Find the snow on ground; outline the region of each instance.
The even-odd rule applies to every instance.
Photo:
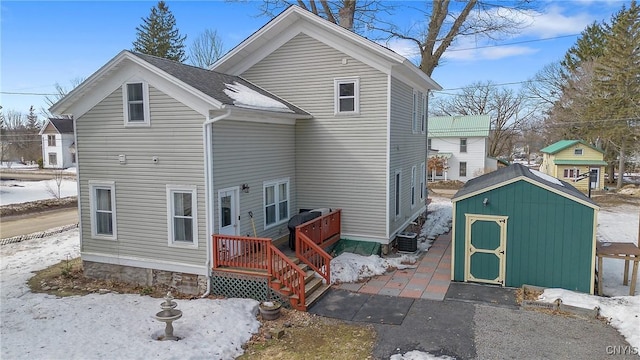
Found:
[[[343,283],[356,282],[374,276],[383,274],[390,268],[396,268],[400,269],[405,268],[412,267],[417,260],[418,255],[407,254],[394,258],[388,257],[384,259],[377,255],[365,256],[349,253],[344,253],[331,260],[331,277],[333,283]],[[419,252],[427,251],[432,242],[438,235],[443,234],[449,231],[451,225],[452,213],[452,207],[450,199],[435,197],[428,206],[428,212],[427,219],[418,238]]]
[[[79,257],[78,231],[74,230],[50,237],[6,245],[0,248],[0,318],[2,325],[0,329],[0,359],[79,359],[117,358],[130,359],[171,359],[194,358],[232,359],[244,353],[241,346],[261,327],[256,318],[258,302],[250,299],[237,299],[215,300],[208,299],[188,300],[176,300],[178,309],[183,311],[182,318],[174,322],[174,335],[183,338],[179,341],[158,341],[153,339],[164,333],[164,324],[151,317],[159,311],[162,300],[140,295],[98,294],[60,298],[49,295],[31,293],[26,283],[35,271],[69,258]]]
[[[0,339],[0,358],[48,358],[85,359],[114,357],[116,350],[118,358],[211,358],[232,359],[243,353],[242,346],[261,325],[256,319],[258,301],[248,299],[199,300],[175,300],[184,317],[174,322],[175,334],[183,340],[161,342],[153,339],[163,334],[164,326],[152,317],[160,308],[161,300],[139,295],[95,294],[62,298],[30,292],[26,283],[35,271],[64,260],[79,257],[78,229],[48,237],[0,246]],[[628,287],[621,285],[623,261],[605,258],[603,275],[605,294],[615,297],[606,298],[558,289],[547,289],[542,296],[544,301],[552,302],[560,297],[565,304],[590,308],[599,306],[601,312],[632,346],[640,349],[640,295],[628,296]],[[411,267],[407,263],[415,262],[416,255],[382,259],[376,255],[367,257],[346,253],[332,260],[332,278],[339,282],[351,282],[385,272],[388,267]],[[619,241],[634,242],[638,229],[638,207],[621,206],[613,209],[602,209],[599,214],[598,239],[602,241]],[[449,229],[451,218],[451,205],[448,199],[434,198],[428,208],[429,214],[424,229],[439,228],[433,233],[446,233]],[[417,351],[391,356],[393,360],[424,359],[448,359]],[[431,231],[424,230],[419,236],[430,238]]]
[[[414,351],[410,351],[404,354],[395,354],[390,357],[390,360],[455,360],[455,358],[444,355],[442,356],[437,356],[427,353],[415,350]]]
[[[54,198],[48,189],[57,192],[57,184],[54,179],[41,181],[30,181],[8,180],[0,182],[0,205],[7,205]],[[61,197],[77,196],[77,184],[75,180],[63,179],[60,188]]]
[[[0,162],[0,169],[24,170],[38,170],[39,166],[36,164],[30,164],[30,165],[19,163],[21,162],[15,162],[3,161],[5,162]]]
[[[636,283],[636,296],[629,296],[629,286],[622,285],[624,266],[624,260],[603,258],[603,292],[607,297],[603,297],[574,292],[562,289],[547,289],[541,296],[541,301],[553,302],[560,297],[564,304],[591,309],[597,306],[600,308],[600,314],[609,319],[611,325],[620,332],[631,346],[640,349],[640,301],[640,277]],[[637,244],[637,239],[639,227],[639,212],[638,207],[624,205],[609,209],[601,209],[598,216],[597,239],[602,242],[627,242]],[[628,280],[631,281],[631,273]],[[630,273],[632,266],[630,262]]]

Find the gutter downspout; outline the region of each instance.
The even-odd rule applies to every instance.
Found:
[[[207,288],[205,292],[201,297],[202,298],[209,296],[211,289],[212,263],[211,242],[209,237],[213,232],[214,227],[213,216],[213,181],[212,146],[211,137],[212,129],[211,125],[215,122],[227,118],[231,113],[230,109],[226,109],[225,113],[211,119],[207,114],[207,118],[203,124],[204,159],[205,181],[205,204],[207,240],[207,256],[206,265],[209,279],[207,279]]]

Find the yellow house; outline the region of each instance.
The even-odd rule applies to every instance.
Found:
[[[561,140],[540,150],[543,154],[543,160],[540,167],[540,171],[547,174],[564,181],[571,182],[573,186],[582,191],[588,191],[588,185],[591,183],[592,190],[601,190],[604,186],[604,167],[608,164],[604,160],[604,154],[603,150],[594,147],[581,140]],[[595,179],[591,181],[588,175],[590,171],[595,171]]]

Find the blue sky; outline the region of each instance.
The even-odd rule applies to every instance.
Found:
[[[0,104],[4,110],[15,110],[27,113],[31,104],[38,109],[46,107],[43,94],[54,93],[56,81],[66,88],[70,87],[73,79],[88,77],[123,49],[130,49],[136,35],[135,29],[158,1],[75,1],[71,2],[51,1],[1,1],[0,6]],[[607,20],[627,2],[619,1],[540,1],[536,3],[538,8],[528,20],[531,24],[517,36],[491,43],[479,42],[475,39],[463,39],[447,53],[432,77],[446,89],[456,89],[475,82],[491,80],[495,83],[515,83],[527,80],[545,65],[561,58],[569,47],[575,43],[576,35],[594,21]],[[187,46],[205,29],[216,30],[228,51],[267,22],[268,18],[258,16],[258,2],[187,1],[166,1],[175,18],[180,32],[187,35]],[[404,10],[395,16],[394,22],[402,27],[409,27],[424,20],[421,14]],[[407,42],[392,41],[387,46],[410,58],[416,53]],[[423,2],[412,2],[410,6],[421,7]],[[486,48],[476,48],[487,45],[500,45]]]

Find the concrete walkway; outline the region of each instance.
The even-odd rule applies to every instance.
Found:
[[[415,268],[398,270],[379,276],[374,277],[363,283],[348,283],[336,285],[335,288],[366,294],[371,294],[395,296],[417,299],[444,300],[446,294],[450,284],[451,270],[451,234],[447,233],[438,237],[426,253],[422,254],[417,263]]]

